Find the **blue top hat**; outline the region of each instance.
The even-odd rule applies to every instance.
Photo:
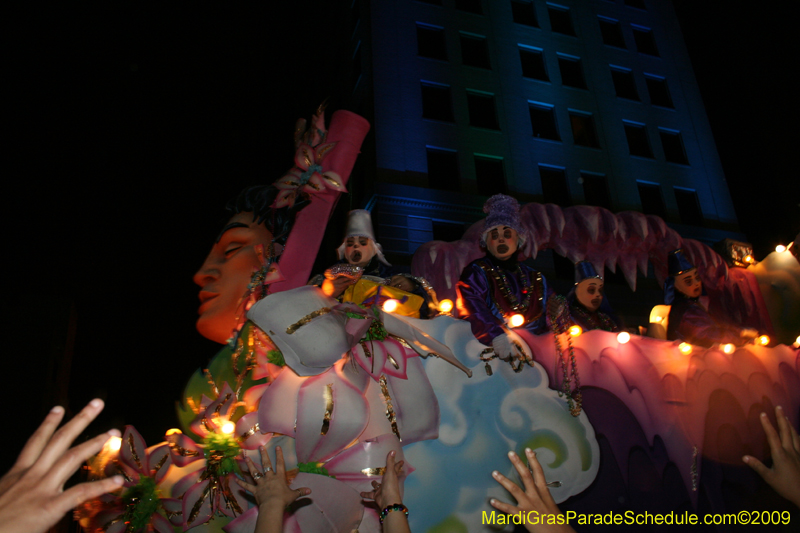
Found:
[[[671,252],[668,256],[668,271],[669,277],[665,280],[664,287],[664,303],[667,305],[672,305],[677,295],[675,288],[675,277],[688,271],[696,267],[686,257],[682,249],[678,249]]]
[[[668,257],[668,274],[673,277],[681,274],[695,268],[695,267],[684,254],[683,249],[678,249],[671,252]]]
[[[575,285],[586,279],[592,278],[603,279],[597,272],[592,263],[585,261],[581,261],[575,264]]]

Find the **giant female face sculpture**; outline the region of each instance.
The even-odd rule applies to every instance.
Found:
[[[240,320],[243,310],[241,305],[253,273],[261,267],[261,261],[256,251],[256,245],[262,245],[266,250],[273,239],[272,233],[262,224],[256,223],[253,212],[240,212],[232,217],[222,230],[203,264],[194,276],[194,280],[201,288],[199,295],[201,304],[198,310],[197,330],[206,338],[221,343],[226,343]]]

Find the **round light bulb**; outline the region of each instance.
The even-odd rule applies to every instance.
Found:
[[[518,327],[524,324],[525,320],[523,315],[519,314],[515,314],[511,316],[509,320],[509,324],[513,327]]]
[[[390,312],[388,313],[394,312],[397,308],[399,303],[397,300],[393,299],[389,299],[384,302],[384,303],[382,307],[385,312]]]
[[[108,443],[108,449],[111,451],[115,452],[120,450],[122,442],[122,439],[119,437],[113,436],[109,438]]]
[[[625,331],[623,331],[618,334],[617,339],[617,340],[620,344],[624,344],[629,342],[631,338],[630,334]]]
[[[800,344],[800,334],[796,339],[796,342],[799,346]]]
[[[576,337],[582,334],[582,332],[583,332],[581,327],[577,325],[574,325],[569,328],[569,333],[574,337]]]
[[[221,431],[225,434],[230,434],[234,432],[235,428],[235,424],[230,421],[226,421],[222,426]]]
[[[786,246],[782,245],[778,245],[775,249],[776,252],[781,253],[785,251],[786,251]]]
[[[735,348],[733,344],[727,343],[729,344],[724,344],[721,346],[722,350],[725,354],[732,354]]]
[[[180,429],[176,428],[172,428],[168,430],[167,431],[165,435],[168,436],[174,435],[177,434],[182,434],[182,432]]]
[[[663,317],[659,316],[655,316],[653,319],[655,323],[661,323],[663,321]]]
[[[763,346],[765,346],[769,344],[770,340],[769,336],[765,335],[762,335],[757,338],[757,342]]]
[[[692,348],[691,344],[690,344],[683,342],[679,344],[679,351],[684,354],[689,354],[692,352]]]
[[[443,313],[449,313],[453,308],[453,303],[452,301],[448,299],[443,299],[439,304],[439,311]]]

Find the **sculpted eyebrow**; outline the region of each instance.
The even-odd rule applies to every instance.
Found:
[[[231,223],[225,226],[221,231],[215,241],[215,244],[219,243],[224,233],[231,229],[243,227],[244,228],[249,228],[248,224],[241,223],[235,222],[237,223]]]

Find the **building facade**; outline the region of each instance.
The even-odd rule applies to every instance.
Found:
[[[439,0],[355,0],[352,5],[352,105],[374,123],[374,141],[365,151],[366,174],[362,204],[374,212],[379,240],[391,254],[411,254],[422,243],[433,239],[454,240],[467,224],[481,218],[481,202],[492,193],[505,192],[525,202],[602,206],[616,212],[630,210],[659,215],[684,236],[712,243],[726,237],[742,239],[712,134],[673,7],[669,0]]]

